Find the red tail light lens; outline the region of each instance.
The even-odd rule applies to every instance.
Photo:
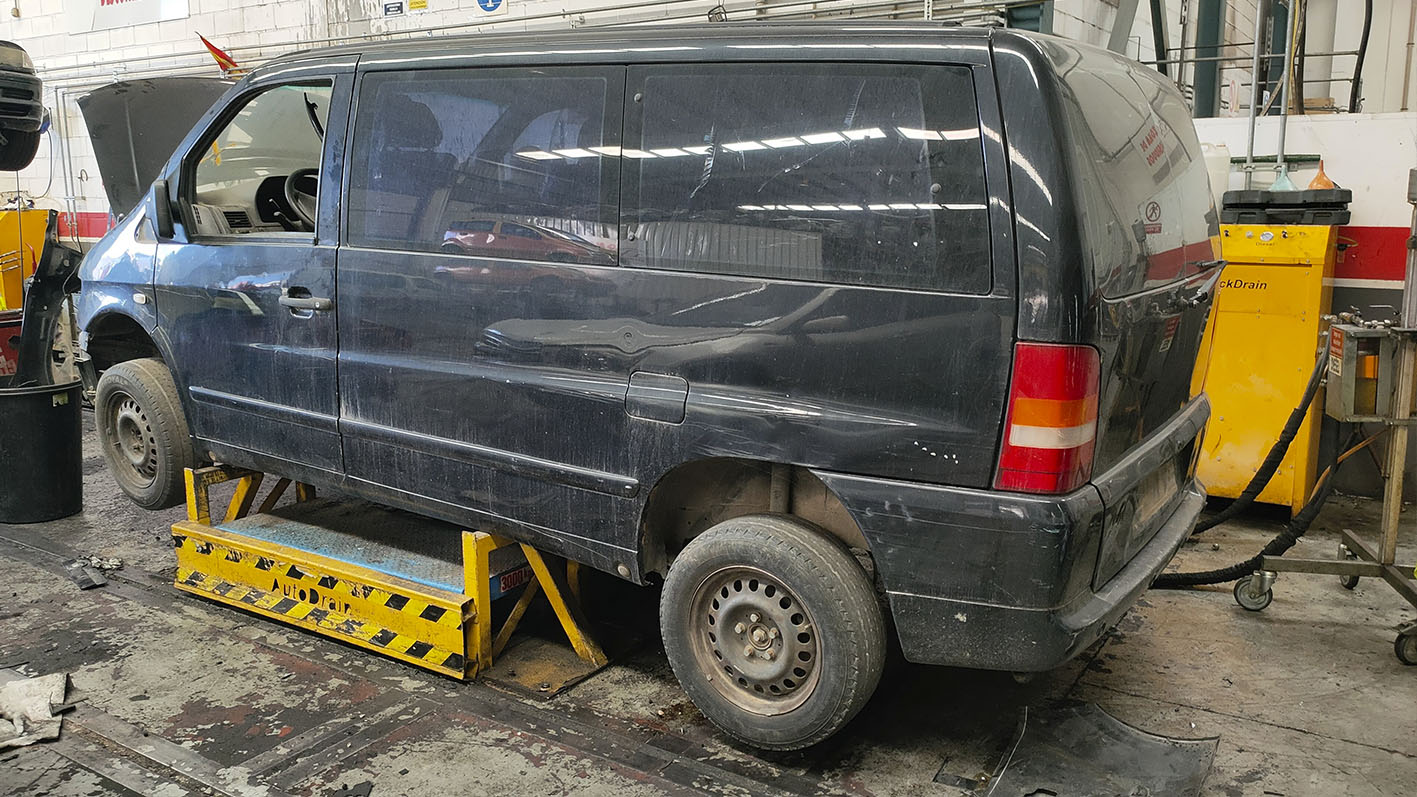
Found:
[[[1088,346],[1020,342],[1016,344],[1002,448],[995,483],[996,489],[1035,493],[1064,493],[1086,484],[1091,475],[1097,420],[1100,364],[1098,351]]]

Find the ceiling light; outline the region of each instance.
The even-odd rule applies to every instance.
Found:
[[[854,141],[885,138],[884,132],[878,128],[849,130],[842,132],[846,137]]]

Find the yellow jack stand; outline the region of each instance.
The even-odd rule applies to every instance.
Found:
[[[557,573],[533,547],[481,532],[461,531],[461,592],[432,585],[432,579],[413,579],[377,567],[379,561],[406,562],[415,555],[396,547],[381,557],[366,555],[380,544],[362,536],[355,547],[371,561],[357,562],[311,550],[288,541],[317,541],[337,534],[338,520],[351,516],[347,509],[333,501],[316,501],[314,487],[295,484],[295,504],[275,509],[292,482],[281,477],[252,514],[263,474],[226,467],[207,467],[186,472],[188,520],[172,525],[178,568],[174,584],[179,589],[352,644],[458,679],[471,679],[491,668],[495,657],[501,655],[525,612],[537,595],[544,592],[579,659],[591,668],[579,673],[576,680],[609,663],[602,649],[588,633],[579,609],[578,570],[574,562]],[[501,628],[493,635],[492,601],[523,583],[527,585]],[[212,523],[210,487],[233,480],[238,483],[221,522]],[[440,525],[387,511],[388,523]],[[360,518],[385,511],[370,507],[359,511]],[[498,557],[505,565],[493,568]]]

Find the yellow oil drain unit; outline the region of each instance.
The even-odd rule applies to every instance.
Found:
[[[277,507],[292,482],[280,478],[253,513],[263,474],[221,466],[187,471],[187,519],[171,527],[178,566],[174,584],[179,589],[339,640],[457,679],[470,679],[492,667],[535,596],[545,593],[579,660],[577,671],[546,679],[566,686],[608,663],[580,615],[576,564],[559,571],[531,546],[368,504],[317,499],[311,487],[295,484],[295,502]],[[210,488],[227,480],[238,482],[223,518],[212,520]],[[494,636],[492,602],[521,587],[521,595]]]
[[[0,310],[18,310],[23,306],[23,282],[33,275],[40,255],[43,251],[49,218],[52,210],[25,210],[21,211],[0,211]]]
[[[1222,256],[1229,262],[1222,275],[1207,331],[1204,387],[1213,407],[1196,473],[1212,496],[1235,498],[1242,492],[1276,440],[1284,422],[1302,396],[1313,368],[1326,313],[1330,310],[1331,282],[1337,251],[1337,227],[1326,225],[1229,224],[1222,226]],[[1256,500],[1297,510],[1305,504],[1314,484],[1323,399],[1314,400],[1277,473]]]

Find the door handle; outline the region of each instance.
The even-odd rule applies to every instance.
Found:
[[[279,304],[293,310],[303,310],[325,312],[331,311],[335,305],[330,298],[310,296],[308,289],[295,287],[287,288],[279,298]]]

